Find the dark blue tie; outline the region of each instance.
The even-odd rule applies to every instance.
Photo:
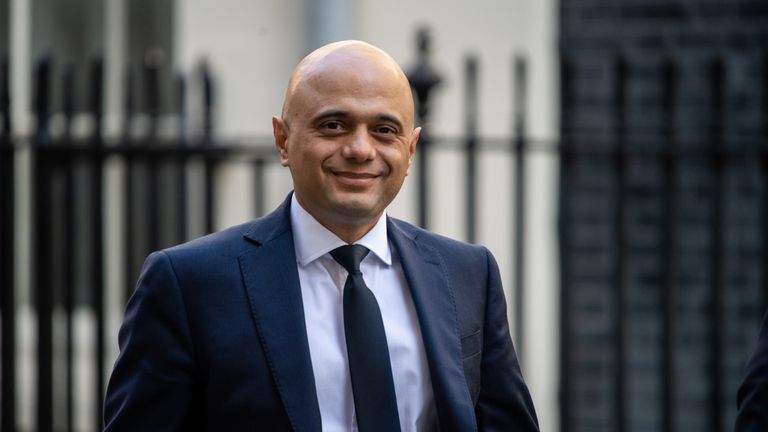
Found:
[[[348,271],[349,275],[345,283],[343,295],[344,320],[348,359],[358,428],[359,432],[387,432],[400,431],[399,417],[386,337],[380,310],[374,295],[366,285],[359,267],[361,261],[370,251],[362,245],[346,245],[331,251],[331,256]]]

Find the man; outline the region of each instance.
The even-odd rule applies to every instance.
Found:
[[[507,326],[505,304],[497,264],[485,248],[452,241],[386,216],[385,209],[401,188],[413,158],[420,129],[413,129],[413,100],[406,77],[394,60],[380,49],[359,41],[343,41],[320,48],[301,61],[290,78],[281,116],[272,119],[275,142],[282,164],[290,169],[295,190],[278,209],[263,218],[149,256],[120,330],[120,353],[106,394],[106,431],[188,430],[341,431],[474,431],[538,431],[534,408],[520,371]]]
[[[757,347],[747,366],[747,371],[744,379],[739,389],[737,397],[738,410],[735,432],[762,432],[768,430],[768,313],[765,313]]]

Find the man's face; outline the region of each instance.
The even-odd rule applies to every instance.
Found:
[[[300,204],[322,224],[333,231],[338,226],[372,226],[401,188],[415,150],[420,130],[413,130],[413,105],[408,86],[387,69],[357,58],[347,61],[336,59],[329,65],[320,65],[319,70],[309,73],[300,81],[283,117],[272,119],[276,142],[283,166],[289,166],[293,179],[296,197]]]

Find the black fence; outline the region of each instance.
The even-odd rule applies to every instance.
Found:
[[[530,197],[526,196],[528,157],[542,151],[560,158],[561,390],[561,430],[646,430],[631,424],[630,400],[638,397],[629,382],[636,370],[632,357],[638,348],[632,334],[636,300],[629,284],[635,257],[630,210],[635,199],[635,164],[640,161],[654,167],[655,186],[650,193],[661,211],[653,221],[662,241],[651,249],[663,268],[657,278],[649,282],[659,300],[657,343],[659,356],[653,374],[660,388],[650,402],[660,413],[656,430],[682,430],[679,420],[680,387],[691,385],[679,378],[679,332],[688,317],[680,314],[680,252],[676,240],[681,229],[679,176],[691,159],[705,166],[710,187],[704,191],[711,213],[707,219],[708,293],[699,300],[707,305],[702,312],[708,324],[706,385],[702,393],[708,400],[701,413],[713,430],[723,430],[734,409],[725,356],[729,348],[723,330],[732,316],[723,312],[729,298],[743,294],[726,290],[723,237],[727,226],[727,173],[739,167],[733,161],[757,157],[757,177],[764,180],[768,163],[764,137],[755,137],[739,145],[725,133],[723,92],[727,66],[722,60],[713,61],[710,76],[714,110],[702,123],[711,128],[706,146],[686,146],[675,130],[677,71],[674,61],[662,65],[665,128],[658,135],[636,136],[627,126],[628,99],[625,92],[632,67],[624,58],[615,62],[614,133],[604,136],[580,136],[570,133],[574,120],[570,59],[563,60],[561,77],[564,138],[560,144],[530,140],[526,133],[526,60],[517,57],[510,64],[510,77],[514,84],[512,135],[508,140],[483,140],[478,135],[478,60],[466,59],[466,134],[458,141],[432,136],[426,131],[419,148],[417,208],[420,223],[426,227],[429,218],[431,154],[444,148],[463,148],[466,174],[466,240],[476,241],[478,224],[478,155],[487,151],[510,156],[513,185],[500,185],[497,193],[509,193],[514,204],[513,262],[501,264],[515,270],[513,283],[515,339],[519,353],[527,350],[525,292],[536,287],[524,287],[528,233],[525,216]],[[51,59],[38,62],[35,77],[36,130],[32,137],[11,139],[7,60],[0,71],[0,116],[4,121],[0,140],[0,190],[3,202],[0,218],[0,266],[2,333],[2,430],[16,430],[18,422],[16,400],[18,376],[15,284],[14,235],[20,223],[14,219],[14,195],[19,189],[14,159],[20,150],[31,150],[32,158],[31,284],[37,327],[35,413],[35,431],[73,430],[76,407],[74,309],[85,304],[93,313],[93,346],[92,429],[100,430],[104,379],[112,364],[105,364],[108,316],[105,307],[105,250],[116,246],[107,242],[104,197],[114,192],[104,185],[109,163],[122,166],[119,197],[123,224],[119,227],[125,277],[123,299],[131,294],[142,260],[150,251],[189,239],[191,214],[203,214],[203,233],[214,230],[217,204],[214,188],[218,166],[235,161],[251,164],[255,216],[267,210],[265,170],[277,161],[268,138],[255,140],[254,145],[238,145],[214,139],[212,115],[214,84],[205,72],[197,83],[178,78],[176,93],[180,128],[173,139],[160,137],[157,66],[148,63],[127,78],[124,134],[106,139],[101,126],[103,65],[97,58],[88,72],[92,85],[88,117],[94,121],[87,136],[73,135],[72,71],[55,75]],[[600,295],[611,301],[583,306],[579,269],[596,251],[607,253],[608,281],[602,281]],[[440,80],[427,64],[428,41],[421,39],[422,61],[410,74],[422,123],[428,121],[430,92]],[[195,86],[205,95],[200,110],[206,113],[202,135],[189,137],[185,128],[185,89]],[[605,244],[580,246],[578,235],[584,216],[608,231]],[[65,88],[62,105],[55,110],[65,119],[56,134],[51,133],[50,85]],[[764,186],[755,196],[762,226],[768,228],[768,203]],[[611,360],[607,363],[581,361],[579,354],[596,346]],[[761,305],[743,311],[755,323],[766,306],[766,277],[762,276]],[[597,185],[598,206],[578,188],[586,175]],[[763,250],[768,242],[763,228],[758,272],[762,275],[768,265]],[[145,133],[136,135],[131,126],[139,115],[149,121]],[[752,334],[745,335],[735,364],[745,361]],[[584,330],[595,316],[608,316],[600,331]],[[604,387],[584,385],[584,380],[609,375]],[[55,309],[63,310],[64,332],[58,330]],[[132,96],[144,91],[145,106],[138,108]],[[188,201],[191,195],[202,195],[199,207]],[[188,190],[191,183],[204,185],[200,190]],[[594,404],[595,400],[610,400],[609,405]]]
[[[762,64],[763,92],[739,98],[729,87],[729,73],[736,73],[725,58],[714,56],[695,70],[704,92],[696,103],[683,99],[682,82],[686,65],[673,57],[648,64],[648,60],[617,56],[608,62],[606,78],[614,87],[607,103],[611,117],[604,119],[606,134],[580,135],[574,81],[577,59],[561,58],[562,139],[560,157],[561,352],[561,423],[563,431],[638,431],[732,430],[736,409],[736,392],[744,365],[754,346],[760,321],[768,306],[768,182],[768,78],[768,63]],[[737,134],[738,106],[762,106],[762,118],[749,117],[756,125],[752,134]],[[633,84],[642,80],[653,84],[632,96]],[[655,125],[639,134],[632,122]],[[682,117],[695,118],[686,130]],[[638,116],[653,117],[655,122],[638,121]]]
[[[115,338],[105,334],[105,248],[112,247],[105,240],[105,194],[114,193],[106,188],[106,170],[109,163],[122,165],[122,188],[119,192],[123,213],[121,230],[125,299],[131,295],[142,262],[149,252],[188,240],[188,221],[190,212],[203,214],[203,233],[213,232],[216,202],[213,191],[215,171],[220,163],[234,160],[250,162],[253,168],[256,215],[264,212],[262,174],[265,165],[277,160],[271,149],[212,141],[211,102],[213,98],[211,79],[204,66],[200,84],[203,96],[204,127],[202,135],[192,140],[185,139],[186,132],[180,129],[174,138],[161,138],[158,133],[160,117],[157,85],[159,66],[150,63],[143,65],[138,78],[131,70],[127,75],[126,117],[122,136],[108,141],[103,136],[102,117],[103,62],[99,59],[94,60],[89,71],[90,93],[86,115],[93,123],[85,136],[73,137],[73,72],[67,67],[57,78],[51,59],[41,59],[35,69],[35,107],[36,129],[28,144],[10,138],[8,98],[1,107],[5,125],[0,143],[0,185],[3,189],[2,234],[2,327],[3,331],[2,430],[17,430],[15,378],[18,374],[16,357],[14,279],[14,233],[18,225],[14,222],[15,154],[27,147],[31,150],[32,204],[32,251],[30,276],[37,328],[35,409],[36,413],[35,430],[74,430],[75,387],[74,322],[75,307],[84,305],[93,312],[93,399],[93,431],[101,428],[105,376],[112,364],[105,364],[106,342]],[[203,205],[193,210],[187,201],[191,165],[198,165]],[[60,85],[63,93],[59,130],[53,135],[51,120],[51,85]],[[55,336],[54,310],[56,306],[63,308],[65,319],[65,352],[53,352],[58,342]],[[138,82],[146,101],[141,113],[136,112],[134,94]],[[177,89],[178,107],[183,109],[185,84],[179,77]],[[137,116],[144,116],[144,133],[131,132]],[[8,82],[6,73],[0,89],[7,95]],[[64,377],[53,375],[61,366],[65,370]],[[184,118],[179,110],[177,119]]]
[[[2,383],[0,406],[3,430],[15,430],[15,358],[16,354],[15,337],[16,328],[15,323],[14,271],[15,263],[13,238],[15,225],[14,212],[15,189],[14,184],[15,173],[14,154],[10,137],[10,117],[9,62],[7,56],[1,56],[0,61],[0,137],[0,195],[2,202],[0,209],[0,288],[0,316],[1,321],[0,348],[0,379]]]
[[[190,239],[190,215],[202,215],[202,233],[214,231],[217,204],[214,189],[218,167],[233,162],[251,164],[254,216],[266,213],[265,170],[279,162],[268,137],[244,145],[213,139],[213,106],[215,86],[205,66],[194,83],[177,76],[175,117],[179,128],[171,139],[160,137],[159,65],[148,63],[127,72],[124,129],[118,137],[103,136],[103,61],[95,58],[88,71],[88,106],[78,115],[92,120],[88,132],[76,134],[74,73],[71,67],[56,65],[51,57],[36,62],[34,81],[35,130],[32,136],[11,138],[9,97],[2,98],[3,131],[0,142],[0,183],[3,199],[2,228],[2,302],[0,306],[2,321],[2,430],[16,430],[19,423],[17,399],[19,370],[15,289],[14,234],[20,224],[14,218],[14,195],[18,189],[15,157],[23,150],[31,151],[32,204],[30,281],[37,332],[35,352],[34,431],[75,430],[78,391],[91,393],[92,429],[101,429],[105,377],[109,370],[106,341],[114,341],[114,335],[106,334],[108,315],[105,298],[107,248],[122,247],[124,282],[123,301],[131,295],[142,262],[149,252]],[[428,182],[430,154],[438,145],[464,148],[468,178],[466,194],[466,236],[473,242],[477,232],[477,153],[483,151],[477,133],[477,59],[466,59],[467,139],[455,141],[434,139],[426,130],[419,147],[419,187],[416,206],[421,225],[427,226],[429,194]],[[76,389],[75,310],[82,306],[93,312],[92,389]],[[440,81],[427,62],[428,42],[424,34],[421,43],[421,62],[410,74],[417,94],[419,118],[426,123],[429,111],[429,91]],[[119,246],[107,242],[106,198],[116,191],[107,185],[107,171],[119,166],[119,198],[122,216]],[[198,111],[205,113],[200,134],[190,137],[186,129],[186,91],[193,86],[203,95]],[[526,155],[527,142],[522,135],[524,118],[521,98],[515,120],[520,137],[491,143],[492,150]],[[515,196],[519,227],[515,232],[515,250],[523,250],[523,172],[520,168]],[[525,84],[523,60],[516,60],[518,95]],[[522,307],[517,307],[517,339],[522,346]],[[7,95],[10,86],[7,72],[0,83],[0,95]],[[53,87],[61,89],[61,106],[53,108]],[[518,272],[516,294],[522,299],[522,272]],[[187,198],[192,194],[203,197],[196,208]],[[514,265],[523,266],[523,253],[518,253]],[[136,122],[144,122],[143,131],[136,132]],[[56,318],[56,309],[63,311],[63,321]],[[524,166],[524,157],[517,157],[517,166]],[[191,183],[204,186],[190,192]]]

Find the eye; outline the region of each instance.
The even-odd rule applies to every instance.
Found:
[[[336,121],[329,121],[324,123],[320,126],[324,129],[335,130],[340,130],[342,127],[341,123],[340,123]]]
[[[319,133],[331,136],[339,135],[345,132],[346,126],[341,121],[335,120],[329,120],[318,124],[317,129]]]
[[[382,125],[375,128],[375,132],[382,134],[396,134],[397,132],[398,131],[394,128],[390,126],[386,125]]]

